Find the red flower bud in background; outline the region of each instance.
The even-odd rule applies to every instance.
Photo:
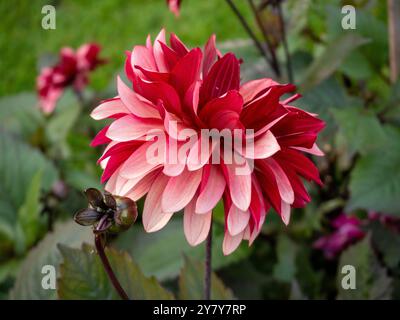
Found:
[[[100,46],[93,43],[81,45],[76,52],[72,49],[68,47],[64,47],[60,51],[59,61],[52,67],[46,67],[42,69],[40,74],[37,78],[37,90],[41,109],[46,113],[51,113],[54,109],[58,100],[66,87],[71,86],[76,90],[80,91],[88,84],[89,80],[88,78],[89,72],[95,69],[100,65],[105,63],[105,60],[99,58]]]
[[[166,0],[168,6],[170,11],[175,14],[176,17],[178,17],[180,13],[180,10],[181,0]]]

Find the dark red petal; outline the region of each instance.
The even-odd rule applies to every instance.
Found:
[[[206,77],[200,90],[200,104],[202,105],[214,98],[218,97],[222,95],[231,90],[238,90],[240,83],[240,67],[238,59],[231,53],[227,53],[211,67],[210,71]]]
[[[189,87],[200,78],[200,69],[202,57],[201,49],[197,48],[192,50],[181,59],[177,62],[171,73],[171,83],[177,90],[181,96],[184,96]]]

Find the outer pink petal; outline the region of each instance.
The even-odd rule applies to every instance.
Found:
[[[118,97],[114,99],[111,99],[107,100],[102,103],[91,112],[91,117],[96,120],[99,120],[107,118],[116,114],[129,114],[130,112]]]
[[[251,176],[250,172],[246,174],[238,174],[236,169],[240,170],[241,166],[234,164],[225,164],[227,169],[228,177],[228,183],[231,197],[233,202],[237,207],[243,211],[247,211],[250,205],[251,197]],[[245,169],[248,171],[248,168]]]
[[[223,175],[219,170],[218,166],[212,165],[210,167],[210,172],[206,183],[203,189],[200,193],[196,203],[196,210],[195,208],[196,213],[201,214],[207,213],[213,209],[221,198],[225,189],[226,183]]]
[[[138,177],[147,173],[151,171],[156,168],[160,167],[162,163],[161,159],[153,159],[155,158],[149,159],[147,158],[148,156],[147,152],[149,147],[155,142],[151,141],[146,142],[135,151],[125,162],[121,167],[120,171],[120,175],[128,179],[132,179]]]
[[[287,225],[289,224],[290,220],[290,214],[291,208],[290,204],[289,204],[282,200],[281,205],[281,218],[283,222]]]
[[[160,171],[156,170],[152,172],[141,178],[139,182],[133,187],[131,189],[125,196],[135,201],[139,200],[142,197],[150,190],[150,188],[158,175]]]
[[[187,240],[190,245],[195,246],[199,244],[205,240],[210,230],[211,223],[212,217],[212,212],[210,211],[204,214],[199,214],[195,213],[195,208],[196,198],[194,197],[190,203],[185,207],[184,214],[184,232]]]
[[[232,236],[228,233],[230,232],[225,232],[223,243],[223,251],[224,255],[228,255],[230,254],[237,249],[241,242],[243,238],[244,231],[234,236]]]
[[[110,126],[106,134],[107,137],[115,141],[126,141],[135,140],[139,138],[153,133],[158,129],[162,132],[164,127],[161,121],[157,119],[143,119],[137,118],[131,115],[127,115],[113,122]]]
[[[264,159],[270,157],[281,149],[275,137],[270,130],[266,132],[257,138],[254,143],[254,150],[250,147],[245,149],[244,155],[246,158],[257,159]]]
[[[202,174],[202,170],[192,171],[184,170],[181,175],[174,177],[170,178],[169,182],[163,194],[161,202],[162,202],[162,207],[165,212],[175,212],[179,211],[185,207],[192,199],[197,190],[201,180]]]
[[[235,236],[243,232],[248,224],[250,217],[250,213],[247,211],[243,211],[238,208],[233,204],[230,208],[227,219],[227,226],[229,233],[233,236]]]
[[[148,232],[154,232],[159,230],[165,226],[173,215],[173,213],[167,213],[162,211],[161,206],[161,198],[164,190],[168,184],[169,178],[160,173],[153,183],[147,195],[144,206],[142,219],[143,221],[144,229]]]

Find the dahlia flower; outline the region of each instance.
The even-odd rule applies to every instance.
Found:
[[[179,16],[180,12],[180,10],[181,0],[166,0],[168,6],[170,11],[177,17]]]
[[[326,236],[321,237],[313,244],[314,248],[318,249],[323,251],[326,258],[331,259],[335,257],[344,250],[350,245],[361,239],[365,236],[365,232],[362,230],[361,225],[362,221],[355,216],[349,216],[343,213],[337,217],[333,220],[331,224],[334,229],[332,233]]]
[[[117,79],[118,96],[103,102],[93,110],[91,116],[97,120],[109,118],[113,122],[98,133],[91,145],[108,144],[99,161],[103,169],[102,182],[107,182],[105,188],[109,193],[128,197],[135,201],[146,195],[142,219],[146,232],[153,232],[162,229],[176,212],[183,211],[184,230],[187,241],[194,246],[205,240],[210,229],[213,208],[222,199],[225,213],[225,233],[222,247],[224,254],[231,254],[245,239],[251,244],[260,232],[267,213],[271,207],[280,215],[284,223],[289,224],[291,207],[302,207],[311,200],[301,178],[321,184],[318,170],[304,153],[322,155],[316,144],[317,134],[325,124],[314,115],[293,106],[290,103],[301,96],[296,93],[282,100],[282,96],[295,91],[295,86],[290,84],[280,84],[269,78],[260,79],[240,84],[240,63],[233,53],[222,55],[215,46],[215,35],[211,36],[203,50],[199,48],[188,49],[175,34],[170,34],[169,46],[163,29],[153,43],[149,36],[144,46],[135,46],[131,52],[127,52],[125,71],[129,84]],[[217,137],[220,132],[232,134],[241,138],[226,143]],[[203,131],[211,130],[214,139],[206,141]]]
[[[46,67],[42,69],[40,74],[37,78],[37,89],[39,97],[40,108],[46,113],[51,113],[54,109],[58,100],[67,86],[72,85],[75,90],[81,91],[88,82],[88,73],[93,70],[99,65],[105,63],[105,60],[99,58],[100,47],[96,44],[91,43],[82,45],[75,53],[74,50],[68,47],[61,48],[59,62],[52,67]]]

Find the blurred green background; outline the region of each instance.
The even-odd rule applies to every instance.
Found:
[[[143,43],[149,33],[154,37],[162,27],[177,34],[188,46],[203,46],[211,34],[216,33],[218,46],[223,51],[232,51],[244,60],[241,69],[243,79],[274,77],[224,0],[182,0],[181,16],[177,19],[168,9],[164,0],[44,1],[0,1],[0,299],[117,299],[91,247],[80,245],[93,242],[90,229],[80,227],[72,221],[73,212],[88,205],[81,191],[88,187],[100,187],[101,170],[96,162],[102,150],[88,146],[104,122],[90,119],[89,113],[101,100],[115,96],[116,74],[122,72],[126,50]],[[221,245],[224,231],[222,205],[215,209],[213,264],[215,273],[213,298],[285,299],[400,299],[400,83],[390,79],[387,0],[287,0],[282,4],[295,83],[303,96],[295,105],[320,115],[327,125],[319,138],[319,144],[326,154],[323,158],[313,158],[320,171],[324,187],[307,186],[313,200],[306,208],[294,210],[290,225],[286,228],[274,212],[268,214],[262,233],[250,248],[244,243],[229,257],[222,256]],[[203,246],[189,247],[183,235],[182,219],[177,215],[164,229],[154,234],[145,233],[140,221],[129,231],[111,239],[110,246],[129,253],[110,252],[118,268],[118,274],[136,298],[161,297],[189,299],[201,298]],[[54,64],[61,47],[69,46],[75,49],[84,43],[95,41],[103,47],[100,56],[110,60],[90,74],[90,83],[84,92],[85,103],[81,104],[70,88],[66,89],[53,114],[45,116],[39,109],[34,83],[41,67]],[[338,236],[342,230],[333,226],[332,221],[343,213],[357,218],[365,235],[363,239],[349,239],[334,258],[328,259],[322,250],[313,249],[313,243],[322,237]],[[280,82],[288,81],[282,40],[276,33],[276,16],[266,9],[261,15],[275,47],[283,72]],[[360,271],[356,291],[347,291],[341,287],[341,266],[352,264]],[[60,291],[42,289],[40,284],[44,264],[56,265]],[[49,3],[56,7],[56,30],[43,30],[41,8]],[[341,9],[346,3],[356,7],[356,30],[343,30]],[[233,0],[261,40],[261,34],[246,0]],[[153,276],[170,292],[165,291],[147,276]],[[370,219],[373,211],[379,218]]]

